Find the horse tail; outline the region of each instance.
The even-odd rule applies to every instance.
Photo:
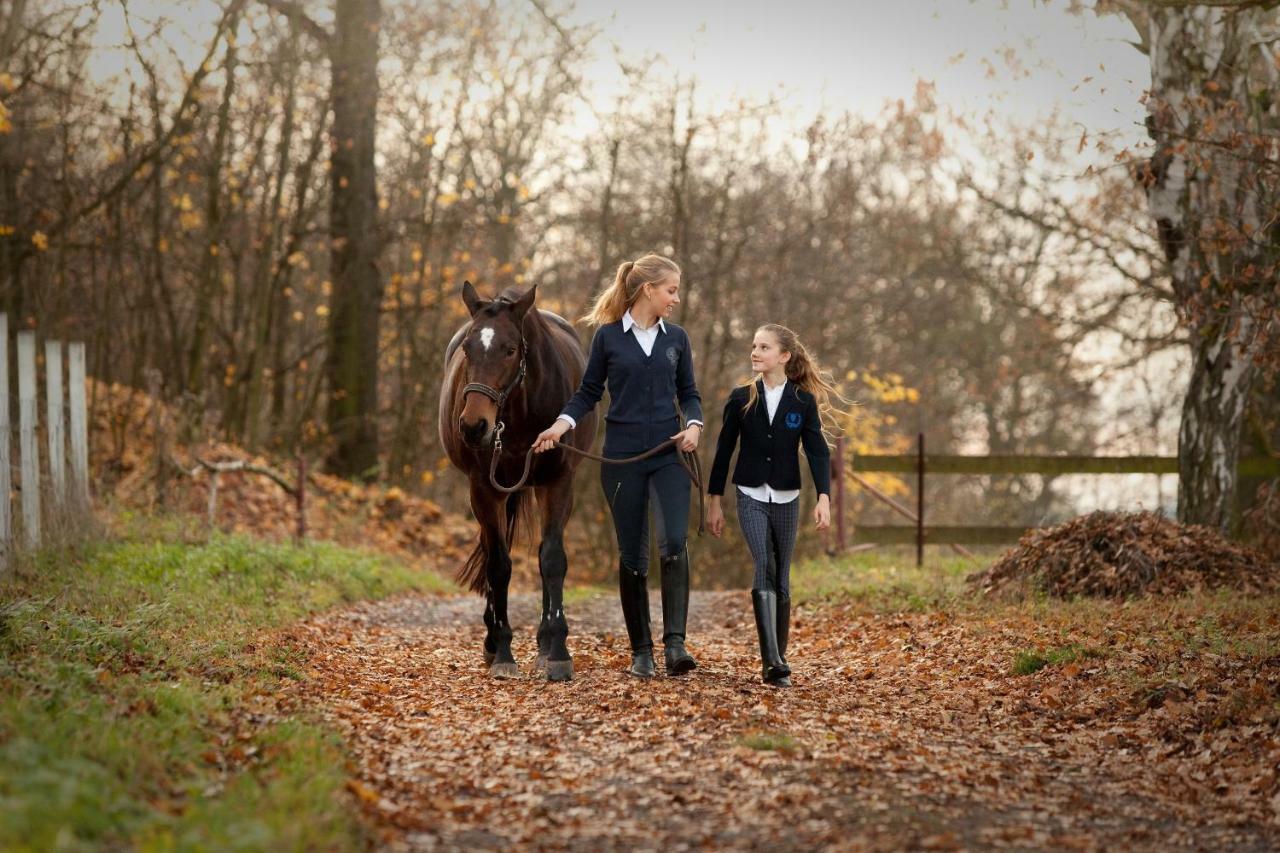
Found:
[[[513,549],[516,540],[523,532],[526,536],[532,531],[535,514],[535,503],[530,492],[524,489],[510,494],[506,502],[507,521],[505,535],[505,544],[509,555]],[[482,531],[479,540],[463,566],[456,575],[457,581],[472,591],[481,594],[487,594],[489,587],[487,571],[488,551]]]
[[[507,506],[507,543],[509,551],[513,550],[518,539],[522,538],[526,541],[531,540],[533,535],[536,505],[531,491],[522,490],[512,494],[509,498]]]
[[[487,550],[482,532],[475,547],[460,570],[456,573],[456,580],[471,591],[481,594],[486,594],[488,590],[487,563]]]

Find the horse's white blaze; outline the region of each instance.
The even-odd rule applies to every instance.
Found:
[[[482,329],[480,333],[482,345],[487,352],[490,349],[495,333],[494,329],[490,327],[487,327]]]

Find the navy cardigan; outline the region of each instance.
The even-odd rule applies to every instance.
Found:
[[[744,414],[743,408],[748,399],[748,386],[733,389],[726,404],[708,485],[708,494],[723,495],[731,456],[741,437],[741,447],[733,476],[733,483],[749,487],[767,484],[775,490],[793,490],[801,487],[797,450],[802,442],[817,493],[830,495],[830,451],[823,434],[817,403],[814,396],[797,388],[793,382],[787,381],[772,422],[769,421],[762,382],[757,382],[758,397],[755,405]]]
[[[606,455],[629,455],[651,449],[681,431],[675,400],[679,403],[686,420],[703,420],[700,397],[695,384],[691,345],[686,332],[680,326],[665,322],[659,329],[651,354],[647,356],[633,333],[623,332],[621,320],[599,327],[592,339],[588,360],[580,386],[561,412],[579,423],[598,404],[607,385],[611,400],[606,416],[604,451]]]

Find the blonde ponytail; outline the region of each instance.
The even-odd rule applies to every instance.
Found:
[[[644,285],[656,283],[673,275],[679,276],[681,271],[678,265],[668,258],[654,254],[648,254],[635,261],[626,261],[619,266],[614,282],[597,296],[588,312],[579,319],[591,325],[600,326],[620,320],[638,297]]]

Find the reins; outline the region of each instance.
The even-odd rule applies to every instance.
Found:
[[[530,473],[534,450],[533,446],[526,452],[523,471],[517,483],[511,486],[504,486],[498,482],[496,473],[502,448],[501,435],[506,425],[499,421],[495,428],[494,445],[490,467],[490,485],[502,493],[510,494],[524,487]],[[702,481],[700,461],[696,453],[689,451],[678,451],[678,457],[682,468],[690,478],[699,495],[699,535],[705,534],[705,491]],[[557,446],[586,458],[605,464],[626,464],[650,458],[675,446],[677,439],[671,438],[645,452],[626,458],[612,459],[586,451],[557,440]]]

